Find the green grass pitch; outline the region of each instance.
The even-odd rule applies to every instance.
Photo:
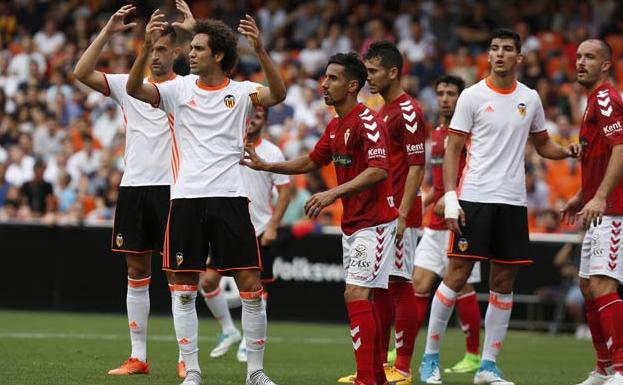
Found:
[[[152,372],[146,376],[113,377],[106,375],[107,370],[119,365],[129,355],[129,341],[126,317],[119,315],[0,311],[0,385],[37,385],[104,384],[108,385],[179,384],[175,369],[178,355],[171,317],[155,316],[150,319],[148,349]],[[348,325],[316,324],[269,322],[269,338],[265,355],[265,370],[278,385],[311,385],[334,384],[337,377],[351,372],[355,367]],[[567,335],[554,337],[539,333],[513,331],[509,333],[499,362],[507,377],[518,385],[567,385],[580,382],[592,368],[594,360],[590,341],[578,341]],[[244,385],[245,366],[235,361],[235,348],[221,359],[210,359],[208,353],[216,342],[217,326],[213,319],[201,318],[200,323],[200,359],[205,385]],[[463,355],[464,339],[459,331],[452,329],[447,335],[442,352],[442,367],[452,364]],[[451,385],[472,384],[472,375],[444,375],[444,384]],[[418,339],[412,367],[417,367],[423,348],[423,330]]]

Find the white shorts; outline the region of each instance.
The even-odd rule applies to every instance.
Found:
[[[395,253],[394,260],[391,266],[390,276],[396,276],[412,281],[413,267],[418,236],[417,233],[417,228],[406,228],[404,232],[402,240],[400,244],[394,246]]]
[[[449,238],[449,230],[434,230],[429,228],[425,228],[424,233],[416,249],[414,265],[433,272],[439,276],[444,277],[446,273],[448,264],[448,259],[447,255]],[[476,262],[466,283],[472,284],[481,282],[480,262]]]
[[[350,235],[343,235],[342,239],[343,251],[343,264],[346,275],[346,284],[370,288],[387,288],[391,265],[394,260],[394,246],[396,230],[396,219],[394,221],[384,224],[359,230]]]
[[[623,282],[623,238],[622,234],[623,226],[623,216],[604,216],[601,224],[589,228],[585,234],[582,245],[579,277],[587,279],[594,275],[608,276],[620,282]]]

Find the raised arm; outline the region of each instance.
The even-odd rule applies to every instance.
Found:
[[[124,19],[137,8],[132,5],[125,5],[118,10],[115,14],[113,14],[107,23],[81,57],[76,66],[73,73],[76,79],[93,89],[108,96],[109,90],[105,76],[102,72],[95,70],[100,55],[104,47],[114,33],[124,31],[135,26],[137,23],[125,23]]]
[[[245,36],[254,50],[258,57],[259,61],[268,83],[268,87],[263,87],[258,90],[257,99],[253,101],[258,105],[265,107],[269,107],[277,104],[283,101],[286,96],[286,88],[278,69],[270,57],[263,45],[260,32],[255,21],[248,13],[240,22],[238,30],[241,34]]]
[[[135,98],[157,107],[160,102],[160,96],[156,87],[152,84],[145,84],[143,81],[149,55],[155,42],[167,23],[163,20],[165,15],[157,9],[151,16],[150,20],[146,27],[145,39],[142,47],[131,69],[126,86],[126,90],[129,95]]]

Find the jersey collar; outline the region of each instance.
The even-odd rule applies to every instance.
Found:
[[[207,91],[215,91],[220,90],[225,88],[229,85],[231,80],[229,78],[225,78],[225,80],[221,84],[214,86],[210,86],[202,85],[199,81],[199,79],[196,80],[196,85],[201,89]]]
[[[177,76],[177,74],[173,72],[167,79],[159,81],[154,80],[152,77],[152,75],[150,75],[148,79],[147,79],[149,83],[155,83],[157,84],[172,80],[176,78]]]
[[[495,87],[490,80],[488,76],[486,79],[485,77],[485,84],[486,84],[488,88],[497,93],[505,95],[513,93],[516,89],[517,87],[517,83],[516,79],[510,89],[503,89]]]

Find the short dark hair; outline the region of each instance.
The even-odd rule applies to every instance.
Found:
[[[394,43],[384,40],[371,44],[364,57],[364,60],[379,59],[382,66],[387,69],[395,67],[398,69],[398,78],[400,78],[403,65],[403,59],[402,55]]]
[[[604,52],[606,60],[610,61],[612,60],[613,52],[612,48],[605,40],[596,38],[597,39],[589,39],[589,41],[593,41],[599,44]]]
[[[365,66],[359,58],[356,52],[350,52],[348,53],[338,53],[330,57],[328,65],[335,64],[344,66],[345,73],[347,80],[354,80],[358,82],[358,87],[357,92],[359,92],[364,85],[366,81],[367,77],[367,71]]]
[[[465,83],[463,79],[460,77],[454,75],[450,75],[446,74],[436,79],[434,85],[434,90],[436,91],[439,84],[444,83],[451,84],[456,86],[459,94],[463,91],[465,87]]]
[[[517,32],[513,31],[512,29],[501,28],[494,31],[491,36],[489,42],[489,47],[495,38],[502,39],[512,39],[517,52],[520,53],[521,51],[521,39]]]
[[[221,67],[224,72],[227,73],[234,69],[237,64],[238,60],[237,46],[238,38],[232,29],[223,22],[218,20],[211,19],[203,21],[198,21],[194,29],[195,35],[200,34],[205,34],[209,36],[208,44],[213,54],[217,53],[221,53],[224,55],[221,63]]]

